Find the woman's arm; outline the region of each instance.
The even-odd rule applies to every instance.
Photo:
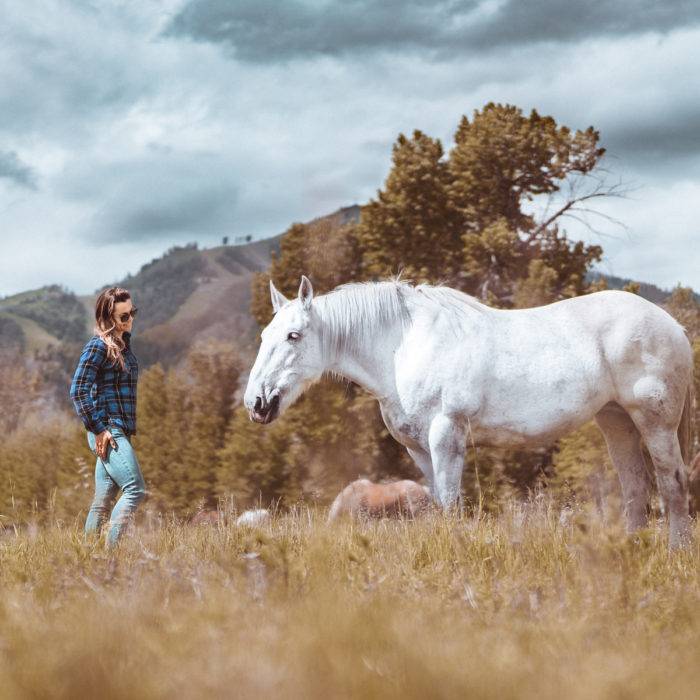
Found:
[[[98,371],[106,359],[106,350],[103,342],[97,338],[93,338],[85,346],[81,355],[71,383],[70,396],[77,412],[88,431],[97,435],[105,431],[107,427],[96,413],[90,394],[93,385]]]

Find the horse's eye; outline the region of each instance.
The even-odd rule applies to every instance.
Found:
[[[301,335],[297,332],[290,332],[286,338],[290,341],[296,341],[300,339]]]

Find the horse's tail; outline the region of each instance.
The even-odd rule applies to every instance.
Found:
[[[694,401],[694,393],[693,378],[691,377],[686,393],[685,401],[680,422],[678,429],[678,436],[682,457],[685,464],[689,465],[691,457],[693,445],[693,422],[692,418]]]

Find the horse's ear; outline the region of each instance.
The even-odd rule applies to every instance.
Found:
[[[310,280],[306,276],[302,275],[298,295],[300,301],[303,308],[307,311],[310,307],[313,299],[313,288]]]
[[[270,288],[271,300],[273,309],[273,313],[277,313],[288,301],[282,293],[278,291],[270,279]]]

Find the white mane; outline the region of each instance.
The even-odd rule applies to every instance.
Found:
[[[379,282],[349,283],[338,287],[329,293],[316,298],[317,308],[322,319],[322,343],[327,356],[333,356],[339,353],[355,350],[362,346],[370,331],[380,328],[388,328],[398,321],[404,329],[411,323],[410,305],[426,303],[437,306],[456,317],[475,312],[483,313],[489,308],[466,294],[449,288],[423,284],[416,286],[397,280]]]

